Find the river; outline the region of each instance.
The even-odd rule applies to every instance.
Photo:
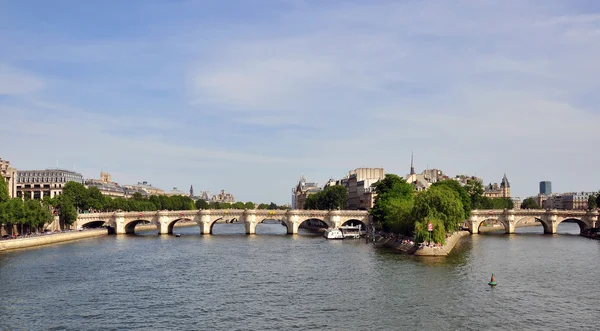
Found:
[[[257,235],[245,236],[242,224],[216,224],[213,236],[201,236],[197,227],[175,228],[182,237],[153,235],[148,232],[130,236],[108,236],[37,248],[0,253],[0,330],[353,330],[567,330],[596,329],[600,310],[600,278],[597,267],[600,260],[600,242],[578,236],[577,224],[560,224],[558,235],[543,235],[542,227],[520,228],[514,236],[491,233],[464,237],[448,257],[418,257],[401,255],[366,244],[364,240],[328,241],[321,237],[305,233],[295,236],[285,235],[285,228],[277,224],[262,224],[257,227]],[[493,289],[486,285],[494,272],[498,286]]]

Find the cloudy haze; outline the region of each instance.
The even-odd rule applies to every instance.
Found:
[[[291,189],[302,175],[321,184],[331,177],[340,178],[356,167],[384,167],[387,172],[404,175],[409,171],[411,150],[415,152],[415,169],[438,168],[450,175],[470,174],[482,177],[486,183],[499,182],[506,171],[514,196],[536,195],[539,180],[551,180],[555,191],[594,191],[600,189],[596,167],[600,159],[595,150],[598,133],[600,92],[600,4],[596,1],[521,0],[491,1],[282,1],[167,1],[75,1],[0,1],[0,156],[19,169],[38,169],[58,166],[81,171],[86,178],[98,178],[102,169],[123,185],[146,180],[157,187],[217,191],[224,188],[243,201],[290,203]]]

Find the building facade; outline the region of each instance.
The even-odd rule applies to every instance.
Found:
[[[126,189],[118,184],[119,183],[112,182],[110,173],[101,172],[100,179],[85,179],[84,185],[88,188],[93,187],[97,187],[102,194],[106,196],[113,197],[127,197],[130,192]]]
[[[235,198],[231,193],[227,193],[223,188],[218,194],[212,196],[211,198],[211,202],[228,203],[235,203]]]
[[[137,184],[133,185],[125,185],[123,186],[124,188],[134,192],[143,192],[147,193],[144,195],[165,195],[165,191],[161,189],[153,186],[146,181],[142,181],[144,182],[138,182]]]
[[[567,192],[569,193],[554,194],[545,197],[547,198],[542,202],[542,207],[546,209],[573,210],[588,210],[588,200],[590,196],[594,196],[598,193],[594,192]]]
[[[41,200],[46,196],[53,198],[58,195],[62,194],[62,190],[65,184],[71,181],[84,184],[83,176],[79,173],[72,171],[60,169],[47,169],[45,170],[29,170],[17,171],[17,192],[16,196],[23,198],[27,197],[33,199]]]
[[[547,196],[552,194],[552,190],[551,183],[550,181],[541,181],[539,184],[539,194],[541,195],[545,195]]]
[[[352,210],[367,210],[372,208],[374,204],[375,193],[374,186],[375,183],[385,178],[385,173],[383,168],[358,168],[349,172],[347,183],[348,198],[347,209]]]
[[[306,177],[302,176],[298,183],[292,190],[292,209],[303,210],[307,199],[309,195],[317,193],[323,190],[318,186],[318,183],[307,182]]]
[[[9,161],[0,158],[0,174],[6,182],[8,189],[9,197],[14,198],[17,194],[17,170],[11,167]]]
[[[510,198],[510,184],[505,173],[499,186],[497,183],[491,184],[491,182],[488,186],[484,187],[484,196],[490,198]]]

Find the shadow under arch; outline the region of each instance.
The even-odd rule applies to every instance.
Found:
[[[139,219],[132,221],[128,222],[125,226],[125,233],[128,234],[135,234],[135,228],[138,224],[151,225],[155,228],[156,232],[157,233],[158,233],[158,229],[157,225],[150,221],[146,220]]]
[[[580,219],[571,217],[567,218],[566,218],[557,223],[557,231],[558,233],[558,228],[561,224],[566,223],[575,223],[579,225],[580,234],[586,231],[590,228],[585,222]]]
[[[100,228],[104,226],[106,222],[102,220],[93,220],[86,222],[79,225],[83,228]]]
[[[279,224],[285,227],[285,234],[289,233],[288,232],[288,224],[284,221],[281,219],[274,218],[270,217],[265,217],[267,218],[264,218],[258,223],[256,228],[256,232],[258,232],[258,226],[262,224]]]
[[[179,218],[172,221],[168,224],[167,231],[168,234],[173,234],[173,230],[176,224],[181,221],[190,222],[195,224],[189,224],[192,225],[197,225],[197,224],[193,219],[187,218],[183,217],[185,218]]]
[[[344,226],[361,226],[361,230],[366,230],[366,225],[363,221],[356,219],[351,219],[346,221],[341,225]]]
[[[491,232],[497,230],[493,228],[494,223],[495,224],[500,224],[502,225],[504,229],[504,233],[508,233],[509,229],[508,224],[496,218],[489,218],[489,217],[480,221],[477,225],[477,233],[485,233],[489,231],[481,231],[481,226],[485,224],[489,224],[492,225]]]
[[[543,233],[550,233],[550,226],[540,218],[531,216],[526,216],[528,217],[523,217],[516,221],[515,224],[515,231],[520,228],[522,228],[525,226],[519,226],[519,224],[523,225],[524,224],[528,224],[531,226],[536,226],[541,225],[543,228]]]

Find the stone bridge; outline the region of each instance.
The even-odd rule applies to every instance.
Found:
[[[516,210],[513,209],[509,210],[472,210],[470,218],[466,223],[470,233],[475,234],[479,233],[479,228],[482,223],[486,221],[497,221],[503,225],[507,234],[513,233],[517,224],[534,221],[540,222],[546,234],[555,234],[559,224],[564,221],[569,221],[576,222],[580,227],[581,231],[598,226],[598,222],[599,212],[596,210],[592,211],[574,210],[544,210],[528,209]]]
[[[133,212],[116,212],[80,214],[76,222],[77,227],[108,225],[114,228],[116,234],[133,234],[135,226],[142,223],[150,223],[156,225],[159,234],[172,234],[174,225],[179,221],[185,220],[194,222],[199,225],[201,234],[212,234],[212,229],[215,223],[221,220],[242,222],[245,226],[246,234],[255,234],[256,226],[266,220],[276,220],[286,227],[288,234],[297,234],[299,226],[304,222],[310,220],[320,220],[329,227],[338,227],[350,222],[362,224],[365,230],[369,223],[368,211],[352,210],[333,210],[329,211],[319,210],[230,210],[204,210]]]

